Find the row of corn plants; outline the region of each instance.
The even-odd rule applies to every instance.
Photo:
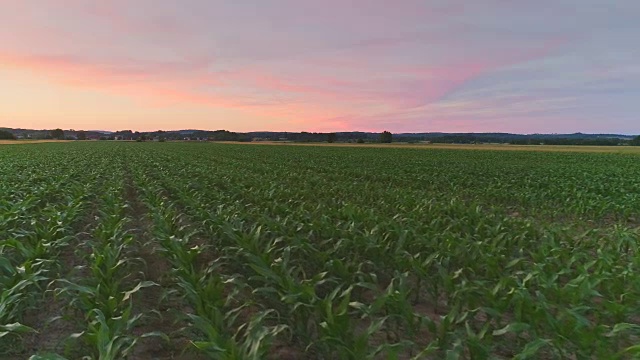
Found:
[[[30,326],[24,315],[37,313],[37,308],[46,300],[45,291],[47,282],[58,277],[62,266],[58,258],[63,249],[69,246],[77,227],[87,208],[95,177],[93,173],[80,174],[66,164],[64,159],[54,159],[46,162],[31,154],[23,154],[13,163],[4,163],[0,192],[0,351],[15,355],[21,351],[19,335],[44,330]]]
[[[203,225],[207,236],[215,240],[215,248],[236,252],[228,256],[236,261],[239,271],[246,267],[254,271],[243,273],[253,289],[265,289],[279,296],[261,298],[262,290],[253,293],[255,301],[276,310],[287,326],[294,327],[303,344],[318,344],[319,331],[311,328],[306,336],[298,319],[306,319],[315,324],[324,323],[313,316],[289,314],[285,304],[299,284],[323,273],[316,281],[326,284],[333,282],[371,288],[377,300],[392,285],[405,289],[390,291],[401,303],[410,303],[404,321],[398,321],[401,305],[383,313],[395,321],[385,320],[382,328],[392,339],[403,340],[389,345],[407,345],[412,323],[417,334],[425,327],[442,354],[454,355],[503,353],[507,356],[527,357],[542,353],[548,356],[623,356],[633,343],[636,332],[631,320],[639,288],[620,277],[617,286],[610,287],[609,273],[623,271],[620,264],[637,265],[633,250],[621,255],[613,251],[628,243],[631,248],[637,241],[637,232],[612,233],[611,229],[595,230],[576,241],[575,234],[551,227],[542,229],[526,220],[514,219],[461,200],[448,202],[416,200],[415,194],[392,194],[396,215],[391,222],[384,212],[386,206],[379,204],[382,214],[348,204],[339,211],[321,205],[324,198],[310,201],[317,193],[314,189],[288,180],[288,186],[280,186],[275,179],[280,173],[260,172],[265,166],[255,165],[242,172],[241,164],[230,159],[212,158],[208,166],[204,156],[188,161],[178,171],[167,154],[154,154],[144,161],[152,165],[144,171],[157,176],[168,193],[175,194],[185,210]],[[586,255],[598,249],[603,238],[607,239],[608,254],[616,258],[600,263],[601,271],[595,275]],[[632,294],[622,306],[627,311],[623,316],[593,319],[593,314],[606,313],[621,291]],[[543,275],[556,271],[566,274],[552,282],[545,280],[542,284],[531,281],[543,258],[548,264]],[[374,303],[365,299],[365,290],[354,304],[361,309]],[[428,303],[433,316],[426,316],[418,311],[421,300]],[[400,210],[409,206],[413,213],[433,220],[426,222]],[[540,300],[556,302],[551,306],[530,306]],[[362,184],[384,199],[375,184]],[[304,274],[283,279],[274,269],[291,274]],[[301,302],[291,306],[297,310],[312,307]],[[297,178],[297,169],[288,169],[287,178]],[[582,291],[565,297],[579,283]],[[211,167],[226,181],[210,175]],[[254,236],[258,224],[262,226],[262,235]],[[304,177],[313,183],[316,177],[305,173]],[[308,238],[327,240],[309,244]],[[308,291],[311,303],[318,295]],[[317,208],[308,210],[307,203],[314,203]],[[300,250],[290,244],[302,243]],[[559,256],[549,257],[551,249]]]
[[[157,144],[74,144],[66,151],[89,150],[114,154],[127,163],[153,226],[153,244],[172,266],[167,295],[180,297],[188,306],[182,311],[194,347],[211,359],[279,358],[285,349],[300,357],[324,359],[409,358],[457,359],[524,358],[630,358],[638,354],[640,283],[634,280],[637,269],[639,193],[637,156],[609,154],[553,154],[375,149],[301,148],[169,143]],[[124,265],[120,274],[124,279],[134,268]],[[114,179],[124,178],[117,163]],[[112,243],[123,244],[126,230]],[[130,349],[130,338],[121,349]]]
[[[204,252],[215,252],[211,247],[198,241],[199,233],[187,224],[184,217],[164,194],[161,189],[142,173],[137,173],[142,199],[148,207],[154,226],[154,237],[158,244],[158,249],[172,266],[171,277],[176,286],[172,291],[186,302],[191,310],[182,315],[197,336],[192,342],[193,346],[212,359],[264,359],[275,336],[285,331],[286,327],[280,325],[274,326],[267,325],[265,320],[273,316],[272,311],[261,309],[245,299],[241,295],[247,288],[244,278],[238,274],[228,274],[223,270],[228,267],[227,259],[221,257],[203,261]]]
[[[142,288],[157,285],[151,282],[140,280],[142,276],[134,272],[136,263],[141,261],[133,252],[134,239],[128,227],[130,221],[126,212],[128,205],[124,198],[124,177],[123,166],[118,166],[118,156],[112,156],[109,163],[100,164],[100,172],[99,187],[95,189],[94,210],[86,231],[77,238],[83,241],[77,246],[76,255],[83,259],[82,264],[78,266],[66,277],[52,280],[49,285],[56,297],[67,302],[67,314],[61,317],[68,321],[84,324],[84,331],[68,335],[66,354],[81,356],[85,359],[96,359],[103,360],[128,358],[140,337],[134,334],[134,329],[144,314],[133,312],[133,299]],[[39,354],[31,359],[64,359],[61,355],[49,354]],[[165,336],[159,333],[148,333],[141,336]]]
[[[393,352],[412,346],[411,341],[402,340],[397,334],[393,343],[384,343],[373,346],[377,333],[392,331],[383,328],[389,308],[403,308],[402,314],[392,313],[388,328],[394,327],[396,334],[402,326],[412,327],[415,336],[428,324],[434,329],[428,318],[413,311],[408,300],[409,293],[405,274],[396,274],[386,290],[377,292],[378,303],[367,305],[357,301],[345,301],[352,298],[352,293],[368,289],[378,290],[377,274],[370,275],[361,271],[364,266],[374,267],[370,262],[358,263],[356,258],[351,264],[339,254],[321,253],[299,239],[293,239],[297,244],[289,246],[281,239],[268,239],[261,235],[259,228],[248,228],[236,219],[218,224],[222,232],[210,231],[209,235],[217,237],[216,248],[226,248],[230,259],[234,259],[239,271],[246,268],[254,271],[246,274],[255,289],[254,293],[259,303],[266,304],[278,312],[282,320],[292,329],[297,341],[302,343],[307,350],[318,350],[330,358],[335,356],[336,348],[344,352],[340,357],[357,358],[368,358],[386,350]],[[342,306],[341,326],[330,326],[337,319],[332,316],[325,320],[331,313],[327,309],[340,308],[336,301]],[[371,327],[362,334],[356,334],[353,328],[367,324]],[[304,274],[313,268],[311,264],[318,264],[319,273],[315,276]],[[316,293],[320,285],[337,287],[332,291],[325,290],[320,294]],[[211,227],[211,213],[207,213],[203,221]],[[170,193],[180,192],[180,189],[171,188]],[[335,343],[341,337],[348,341]],[[356,284],[345,289],[343,284]],[[404,291],[396,291],[397,286],[403,287]],[[216,214],[215,218],[221,219],[223,214]],[[174,183],[169,178],[166,183]],[[372,242],[370,247],[377,246]],[[336,249],[344,249],[336,245]]]

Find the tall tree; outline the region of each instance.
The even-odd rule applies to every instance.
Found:
[[[51,137],[54,139],[63,140],[64,138],[64,132],[63,130],[58,128],[59,129],[52,130],[50,133]]]
[[[10,132],[2,130],[0,130],[0,139],[5,140],[15,140],[15,136]]]
[[[86,133],[84,131],[81,131],[77,132],[77,140],[86,140]]]
[[[636,137],[630,142],[631,145],[636,146],[640,146],[640,135]]]
[[[392,133],[388,131],[384,131],[380,136],[380,142],[383,143],[391,143],[392,141]]]
[[[328,133],[327,135],[327,139],[328,143],[334,143],[336,141],[336,137],[337,137],[336,133]]]

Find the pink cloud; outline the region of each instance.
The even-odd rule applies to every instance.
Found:
[[[277,76],[264,69],[250,69],[246,68],[218,73],[207,73],[207,60],[198,60],[191,62],[151,62],[119,61],[111,63],[96,63],[71,56],[45,56],[0,54],[0,63],[38,73],[67,85],[89,87],[144,100],[157,106],[164,106],[180,103],[190,103],[201,106],[227,107],[247,110],[257,115],[301,119],[303,123],[322,123],[321,128],[326,129],[346,130],[350,127],[369,127],[368,123],[396,117],[405,110],[436,102],[475,78],[500,67],[546,55],[563,42],[552,42],[544,47],[523,54],[518,53],[490,62],[462,62],[454,64],[395,67],[391,66],[382,69],[380,77],[358,80],[335,77],[311,72],[303,75]],[[339,113],[349,112],[348,107],[372,104],[386,105],[391,110],[381,114],[369,116],[346,116]],[[225,92],[225,87],[240,86],[261,91],[255,97],[233,95]],[[214,93],[201,91],[202,86],[218,87],[221,91]],[[339,109],[324,104],[342,104],[348,108]],[[284,100],[278,101],[271,99],[278,94],[285,96]]]
[[[24,70],[44,76],[64,85],[84,87],[106,91],[119,95],[127,96],[159,106],[163,106],[184,102],[208,106],[220,106],[236,108],[243,108],[252,107],[251,103],[236,99],[199,93],[189,90],[199,84],[201,77],[198,72],[203,64],[155,63],[149,64],[129,63],[103,64],[86,61],[69,56],[38,56],[16,55],[1,53],[0,58],[0,64]],[[208,83],[215,83],[215,79],[207,78]]]
[[[240,109],[258,117],[276,117],[293,124],[343,130],[360,126],[380,126],[396,118],[403,118],[414,109],[438,102],[475,79],[505,66],[546,56],[558,45],[552,42],[528,51],[511,50],[507,45],[502,53],[488,55],[471,53],[464,60],[449,62],[425,56],[423,65],[419,63],[419,58],[408,61],[393,61],[393,53],[428,45],[461,47],[460,34],[453,32],[410,30],[394,30],[385,35],[380,31],[374,36],[335,41],[326,47],[310,44],[308,53],[293,58],[299,69],[288,69],[252,59],[246,63],[236,64],[228,60],[234,53],[243,54],[247,44],[220,41],[221,52],[230,49],[226,64],[215,51],[202,51],[190,41],[198,36],[195,27],[167,16],[171,11],[156,10],[167,4],[159,3],[149,16],[141,16],[140,7],[132,13],[127,11],[136,7],[127,2],[88,2],[77,0],[66,0],[67,4],[104,23],[125,40],[129,34],[148,40],[172,40],[165,45],[176,48],[172,55],[185,60],[163,61],[141,60],[153,56],[129,49],[121,54],[116,51],[95,55],[91,52],[60,51],[60,55],[37,55],[0,47],[0,64],[35,73],[64,85],[96,89],[131,98],[153,106],[168,106],[179,104]],[[324,26],[334,20],[326,12],[338,17],[337,26],[367,35],[367,28],[401,25],[404,20],[431,19],[435,21],[441,16],[457,16],[465,11],[461,3],[447,3],[439,7],[427,6],[423,1],[407,1],[391,8],[386,1],[359,0],[350,4],[335,1],[336,8],[320,4],[292,2],[291,7],[311,9],[309,23],[317,21]],[[52,39],[65,37],[68,29],[63,29],[52,35]],[[257,53],[268,45],[256,42]],[[275,40],[286,44],[288,36]],[[294,54],[297,49],[285,50]]]

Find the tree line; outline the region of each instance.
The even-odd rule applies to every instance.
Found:
[[[152,132],[136,132],[129,130],[125,130],[107,134],[100,134],[97,140],[113,140],[118,139],[142,141],[153,140],[165,141],[170,140],[195,140],[243,142],[256,141],[326,142],[330,143],[341,142],[364,143],[368,142],[379,143],[404,142],[411,143],[422,142],[460,144],[507,143],[515,145],[567,145],[608,146],[627,145],[640,146],[640,135],[631,140],[603,137],[599,138],[591,137],[556,137],[545,135],[479,134],[451,134],[420,136],[394,135],[388,131],[384,131],[375,137],[370,133],[353,132],[337,133],[306,132],[262,133],[238,133],[225,130],[208,131],[196,130],[188,132],[167,132],[160,130]],[[48,132],[43,138],[62,140],[85,140],[89,138],[85,131],[70,130],[68,135],[63,129],[58,128]],[[15,140],[16,136],[9,131],[0,130],[0,140]],[[92,139],[97,139],[93,132]]]
[[[464,134],[447,134],[445,135],[431,135],[427,137],[405,136],[400,136],[393,138],[400,142],[406,142],[410,143],[421,142],[425,142],[447,144],[501,144],[524,145],[567,145],[598,146],[640,145],[640,136],[630,140],[601,137],[603,138],[586,137],[582,138],[578,137],[556,137],[540,135],[529,135],[495,136]]]
[[[14,135],[10,132],[2,130],[0,130],[0,140],[14,140],[16,139]]]

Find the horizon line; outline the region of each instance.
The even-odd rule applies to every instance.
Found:
[[[63,131],[70,131],[77,132],[81,131],[88,132],[112,133],[128,131],[142,133],[153,133],[161,131],[166,132],[199,131],[207,132],[222,131],[226,131],[240,134],[255,133],[315,133],[319,134],[340,133],[371,133],[369,134],[381,133],[384,131],[389,131],[393,134],[436,134],[440,133],[445,134],[498,134],[521,135],[574,135],[578,134],[587,135],[614,135],[635,136],[640,135],[640,132],[636,133],[616,132],[583,132],[579,131],[573,132],[537,132],[527,133],[496,131],[469,132],[453,131],[410,131],[394,132],[389,130],[375,131],[356,130],[328,131],[312,131],[302,130],[298,131],[282,130],[263,130],[241,131],[235,131],[227,129],[181,129],[167,130],[163,129],[149,130],[136,130],[132,129],[110,130],[103,129],[97,130],[73,129],[63,129]],[[0,129],[8,129],[14,131],[22,130],[27,131],[51,131],[59,128],[32,129],[25,128],[0,127]]]

